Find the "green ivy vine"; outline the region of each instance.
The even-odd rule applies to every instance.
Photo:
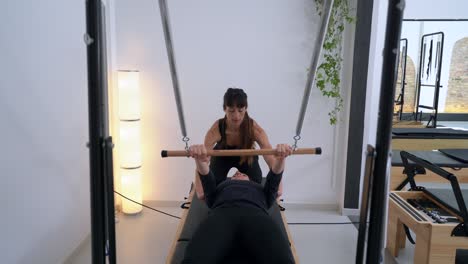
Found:
[[[356,19],[350,15],[349,0],[334,0],[330,18],[328,25],[327,32],[325,37],[322,51],[323,55],[323,60],[317,69],[316,76],[316,87],[321,91],[323,96],[334,99],[336,102],[335,107],[328,113],[331,125],[337,124],[338,114],[343,108],[343,99],[340,93],[340,86],[341,80],[340,78],[342,62],[342,48],[343,32],[345,28],[345,25],[353,23]],[[322,16],[323,4],[323,0],[315,0],[317,12]]]

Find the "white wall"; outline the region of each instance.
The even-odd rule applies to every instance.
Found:
[[[268,133],[272,144],[283,143],[292,143],[306,78],[305,73],[310,61],[319,20],[312,1],[219,1],[209,0],[190,2],[180,1],[168,1],[177,64],[188,135],[193,143],[201,143],[207,130],[215,120],[223,116],[222,97],[227,87],[236,86],[245,89],[249,96],[249,113]],[[143,0],[137,5],[129,1],[120,0],[115,2],[117,64],[119,69],[137,69],[141,71],[142,101],[144,196],[144,200],[180,200],[187,192],[194,175],[193,161],[184,158],[160,159],[160,149],[183,149],[183,145],[172,88],[166,51],[157,1]],[[330,126],[327,114],[332,105],[314,89],[311,97],[302,132],[303,139],[298,143],[300,147],[322,146],[324,155],[295,157],[289,160],[284,180],[285,190],[284,198],[289,202],[337,204],[337,194],[333,187],[337,180],[333,179],[334,141],[336,127]],[[346,155],[341,150],[337,155]],[[266,168],[262,162],[264,173]]]
[[[61,263],[90,232],[90,219],[88,151],[85,145],[88,140],[86,55],[83,37],[85,30],[85,16],[84,1],[2,1],[0,32],[2,39],[0,43],[1,56],[0,65],[0,96],[1,144],[0,161],[2,184],[0,199],[3,204],[1,223],[2,228],[1,249],[2,263]]]
[[[338,197],[339,207],[343,214],[348,214],[342,210],[344,207],[345,181],[346,170],[347,162],[347,155],[341,153],[348,153],[348,145],[350,101],[352,89],[353,60],[354,52],[354,38],[356,27],[356,23],[352,23],[345,26],[345,29],[343,39],[343,60],[341,80],[341,93],[344,99],[343,105],[343,110],[340,114],[341,122],[338,122],[335,132],[334,150],[336,154],[333,162],[335,171],[334,172],[336,180],[335,190],[337,191]],[[351,10],[355,10],[352,16],[356,16],[357,0],[349,0],[349,6]]]
[[[459,19],[463,18],[467,20],[468,16],[467,9],[468,11],[468,1],[462,0],[448,0],[444,1],[432,0],[407,0],[406,3],[404,15],[404,19]]]
[[[367,85],[365,119],[365,124],[363,146],[363,150],[367,150],[367,144],[372,144],[375,148],[377,128],[377,121],[379,106],[383,59],[383,51],[385,39],[385,33],[387,17],[388,1],[374,1],[371,34],[371,41],[369,57],[368,80]],[[361,170],[364,171],[365,153],[363,155]]]

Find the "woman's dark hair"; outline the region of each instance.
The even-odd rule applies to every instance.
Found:
[[[225,110],[227,106],[228,107],[236,107],[240,108],[244,107],[248,108],[247,95],[242,89],[238,88],[228,88],[225,94],[224,95],[223,106],[223,110]]]
[[[226,110],[226,107],[236,107],[241,108],[243,107],[248,108],[247,95],[243,90],[239,88],[228,88],[224,96],[223,109]],[[251,119],[246,110],[243,122],[241,123],[240,128],[241,146],[238,146],[242,149],[252,149],[254,146],[254,141],[253,120]],[[240,160],[240,165],[246,161],[251,165],[253,161],[253,156],[243,156]]]

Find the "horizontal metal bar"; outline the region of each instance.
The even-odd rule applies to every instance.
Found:
[[[438,121],[451,121],[455,122],[468,121],[468,113],[438,113]],[[405,113],[407,112],[403,113],[402,119],[414,119],[414,114],[412,113]],[[433,113],[423,113],[422,116],[422,118],[427,118]]]
[[[436,109],[432,106],[420,105],[418,105],[419,108],[430,109],[430,110],[434,110]]]
[[[421,216],[417,210],[412,206],[408,206],[405,202],[407,202],[401,198],[394,193],[390,193],[390,198],[400,205],[400,206],[413,216],[417,221],[428,221],[425,217]]]
[[[423,39],[430,36],[437,35],[442,35],[443,37],[444,33],[442,32],[436,32],[432,33],[426,34],[422,36]]]

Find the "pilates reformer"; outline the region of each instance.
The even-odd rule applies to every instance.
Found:
[[[178,227],[175,238],[165,263],[180,263],[185,252],[185,248],[189,241],[194,230],[198,225],[206,216],[208,212],[207,206],[194,195],[193,184],[189,195],[188,202],[183,204],[183,208],[188,209],[184,213]],[[299,154],[321,154],[321,148],[316,148],[302,149],[297,147],[297,143],[302,137],[300,136],[307,106],[311,92],[312,85],[315,79],[321,49],[323,45],[332,8],[333,0],[324,1],[319,34],[315,41],[315,47],[311,63],[309,67],[310,71],[307,77],[304,93],[296,129],[296,134],[294,137],[293,151],[292,155]],[[164,150],[160,153],[162,157],[183,157],[187,156],[188,144],[189,138],[186,131],[176,67],[171,34],[167,5],[165,0],[159,0],[159,4],[165,40],[172,79],[173,87],[181,130],[183,136],[182,140],[185,144],[185,150]],[[270,155],[276,152],[272,149],[251,149],[247,150],[208,150],[208,156],[229,156],[252,155]],[[295,262],[299,263],[293,242],[288,230],[284,214],[279,210],[280,204],[271,206],[269,213],[284,232],[289,241]],[[233,256],[233,262],[238,257],[246,257],[244,256]],[[185,208],[187,203],[190,204],[189,208]]]
[[[397,257],[400,249],[405,247],[407,231],[405,235],[405,228],[411,229],[416,235],[414,263],[454,263],[458,251],[468,249],[468,214],[466,205],[468,201],[468,186],[461,187],[455,175],[427,161],[407,152],[401,151],[401,158],[404,164],[406,174],[411,187],[409,191],[392,191],[390,195],[387,232],[387,246],[392,256]],[[450,187],[438,184],[430,184],[425,186],[417,185],[414,176],[423,172],[425,170],[429,170],[450,183]]]
[[[166,260],[166,264],[178,264],[183,260],[186,248],[194,232],[198,226],[208,215],[210,209],[195,195],[194,184],[192,183],[187,200],[180,207],[187,210],[183,213],[177,229],[176,234]],[[299,263],[294,243],[289,231],[284,213],[285,208],[281,206],[278,200],[268,211],[269,215],[273,218],[274,222],[278,225],[289,242],[295,263]],[[234,156],[257,155],[271,155],[275,153],[275,149],[252,149],[250,150],[208,150],[207,153],[210,156]],[[188,157],[188,150],[164,150],[160,153],[162,157]],[[231,254],[226,258],[225,263],[248,263],[248,256],[241,254]],[[294,150],[292,155],[315,154],[321,154],[321,148],[303,148]],[[266,178],[264,176],[262,180],[262,186],[265,182]],[[240,252],[234,249],[233,252]]]
[[[194,232],[200,223],[207,217],[210,210],[203,201],[199,200],[196,195],[192,183],[188,199],[181,206],[184,210],[176,232],[176,234],[167,257],[166,262],[168,264],[174,264],[181,263],[184,257],[186,247],[189,243]],[[288,228],[284,214],[284,209],[277,201],[268,211],[269,215],[273,218],[274,222],[278,225],[289,242],[294,259],[297,264],[299,262],[294,244]],[[249,263],[247,255],[236,253],[238,254],[232,254],[228,256],[224,263]],[[262,185],[265,181],[265,178],[262,179]],[[233,250],[233,252],[241,252],[239,251]]]
[[[428,161],[437,166],[442,167],[450,173],[456,174],[460,183],[468,183],[468,149],[439,149],[441,150],[427,151],[408,151],[409,153]],[[408,178],[404,172],[404,164],[401,158],[399,150],[393,150],[392,153],[390,189],[400,191],[409,183]],[[433,172],[425,170],[424,174],[418,174],[418,182],[445,182],[445,180]]]
[[[392,149],[397,150],[423,150],[446,149],[468,149],[468,131],[449,128],[392,128]]]

